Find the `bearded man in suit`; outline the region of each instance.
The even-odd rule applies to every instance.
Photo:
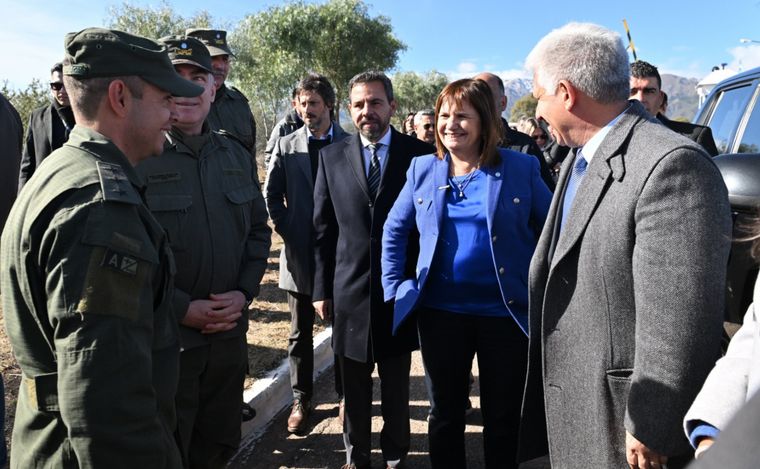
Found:
[[[543,37],[528,56],[526,65],[533,73],[538,118],[546,120],[557,143],[575,149],[563,164],[554,198],[530,268],[530,334],[529,367],[523,411],[522,458],[537,456],[537,443],[545,430],[553,469],[582,467],[682,467],[691,450],[680,423],[719,353],[726,267],[730,244],[731,222],[727,191],[716,166],[703,148],[654,121],[637,100],[628,101],[630,71],[626,50],[618,34],[596,25],[571,23]]]
[[[434,147],[413,137],[401,134],[390,126],[390,119],[396,108],[391,81],[383,73],[370,71],[358,74],[349,81],[349,109],[358,134],[320,150],[319,165],[314,190],[315,274],[312,297],[316,311],[323,318],[333,317],[333,347],[343,377],[344,413],[344,441],[347,452],[347,468],[370,468],[371,442],[372,372],[377,364],[381,385],[381,406],[384,425],[381,434],[381,448],[387,467],[397,467],[406,459],[410,443],[409,400],[409,375],[412,350],[418,347],[416,330],[412,324],[392,336],[393,305],[383,301],[380,261],[383,226],[388,214],[406,180],[405,174],[413,157],[433,153]],[[406,258],[416,261],[416,253]],[[414,261],[409,265],[414,272]]]

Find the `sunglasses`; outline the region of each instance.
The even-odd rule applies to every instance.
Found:
[[[537,135],[533,138],[536,140],[547,140],[547,136],[544,134],[539,134],[541,135]]]
[[[51,89],[56,91],[60,91],[63,87],[64,86],[62,82],[50,82],[49,85]]]

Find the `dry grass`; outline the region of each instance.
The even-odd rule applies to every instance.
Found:
[[[270,254],[268,268],[262,281],[260,295],[253,303],[250,318],[250,325],[247,337],[249,353],[250,375],[245,382],[245,387],[250,387],[255,380],[264,376],[266,372],[277,367],[287,355],[288,338],[290,331],[290,315],[288,310],[285,292],[278,288],[279,262],[279,254],[282,247],[282,239],[275,233],[272,238],[272,247]],[[6,441],[10,441],[12,425],[15,412],[18,388],[21,378],[21,372],[12,354],[10,344],[5,333],[4,323],[0,325],[0,364],[5,384],[5,406],[6,410],[5,433]],[[324,329],[324,325],[315,325],[315,334]],[[4,320],[0,314],[0,324]]]

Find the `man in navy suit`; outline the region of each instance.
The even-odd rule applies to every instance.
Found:
[[[343,375],[343,389],[345,401],[344,440],[347,452],[347,468],[369,468],[371,447],[372,372],[377,363],[381,384],[381,406],[384,424],[381,434],[381,448],[387,467],[398,467],[404,460],[409,450],[410,431],[409,416],[409,373],[412,350],[417,348],[416,331],[412,325],[392,336],[393,305],[384,303],[380,277],[381,238],[384,222],[405,181],[405,173],[413,157],[433,153],[434,147],[396,131],[388,125],[396,107],[391,82],[383,73],[369,71],[355,76],[349,83],[349,106],[352,120],[360,133],[322,149],[314,191],[315,275],[312,296],[317,313],[323,318],[333,318],[333,347]],[[416,254],[407,257],[416,260]]]

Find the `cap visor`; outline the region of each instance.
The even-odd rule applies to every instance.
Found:
[[[161,89],[170,93],[174,96],[183,97],[195,97],[201,95],[205,89],[191,82],[175,73],[167,73],[165,74],[149,76],[146,75],[142,76],[143,79]]]
[[[233,57],[236,57],[233,53],[228,50],[209,45],[206,45],[209,52],[209,53],[212,57],[222,55],[229,55]]]
[[[197,62],[189,59],[175,59],[171,61],[173,65],[191,65],[199,68],[209,73],[213,73],[213,71]]]

